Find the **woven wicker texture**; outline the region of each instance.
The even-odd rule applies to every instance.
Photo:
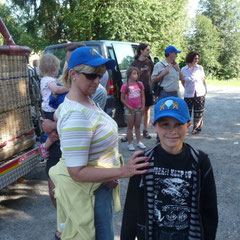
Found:
[[[26,149],[30,148],[34,143],[34,134],[28,134],[32,131],[33,127],[31,113],[28,80],[27,59],[27,55],[10,55],[2,54],[0,57],[0,94],[1,98],[0,105],[0,161],[4,159],[8,158],[17,153]]]

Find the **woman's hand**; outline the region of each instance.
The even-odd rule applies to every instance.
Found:
[[[145,162],[148,160],[148,157],[144,156],[140,156],[138,155],[143,155],[144,152],[142,151],[138,151],[134,153],[131,158],[128,162],[128,163],[123,166],[122,169],[122,176],[125,178],[131,177],[135,175],[145,174],[149,171],[145,169],[145,168],[149,166],[149,162]]]

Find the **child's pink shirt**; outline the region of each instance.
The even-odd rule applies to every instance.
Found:
[[[142,106],[142,99],[141,92],[144,88],[144,86],[142,82],[138,81],[138,83],[133,83],[135,84],[128,83],[128,91],[127,88],[127,83],[123,84],[120,91],[122,92],[120,93],[125,93],[127,97],[126,100],[127,104],[133,108],[141,108]]]

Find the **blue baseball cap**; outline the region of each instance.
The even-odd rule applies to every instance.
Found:
[[[169,46],[165,48],[165,53],[181,53],[181,51],[176,49],[174,46]]]
[[[170,117],[174,118],[180,122],[184,124],[190,121],[189,109],[186,103],[183,99],[175,97],[166,97],[168,98],[164,98],[158,101],[154,107],[154,124],[153,122],[154,126],[158,120],[163,117]]]
[[[72,69],[73,68],[78,65],[83,64],[96,67],[101,65],[105,64],[106,68],[109,69],[113,69],[116,65],[115,60],[111,59],[107,59],[100,55],[94,48],[90,47],[82,47],[75,49],[71,54],[68,64],[68,70]]]

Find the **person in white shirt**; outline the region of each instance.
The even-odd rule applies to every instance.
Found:
[[[197,134],[201,131],[203,123],[203,115],[205,104],[206,87],[204,70],[202,66],[197,64],[200,60],[200,55],[198,52],[192,51],[188,53],[186,57],[186,61],[187,65],[182,68],[181,71],[185,79],[181,81],[185,89],[184,94],[184,99],[186,102],[188,106],[190,115],[191,116],[193,110],[193,127],[192,134]]]

